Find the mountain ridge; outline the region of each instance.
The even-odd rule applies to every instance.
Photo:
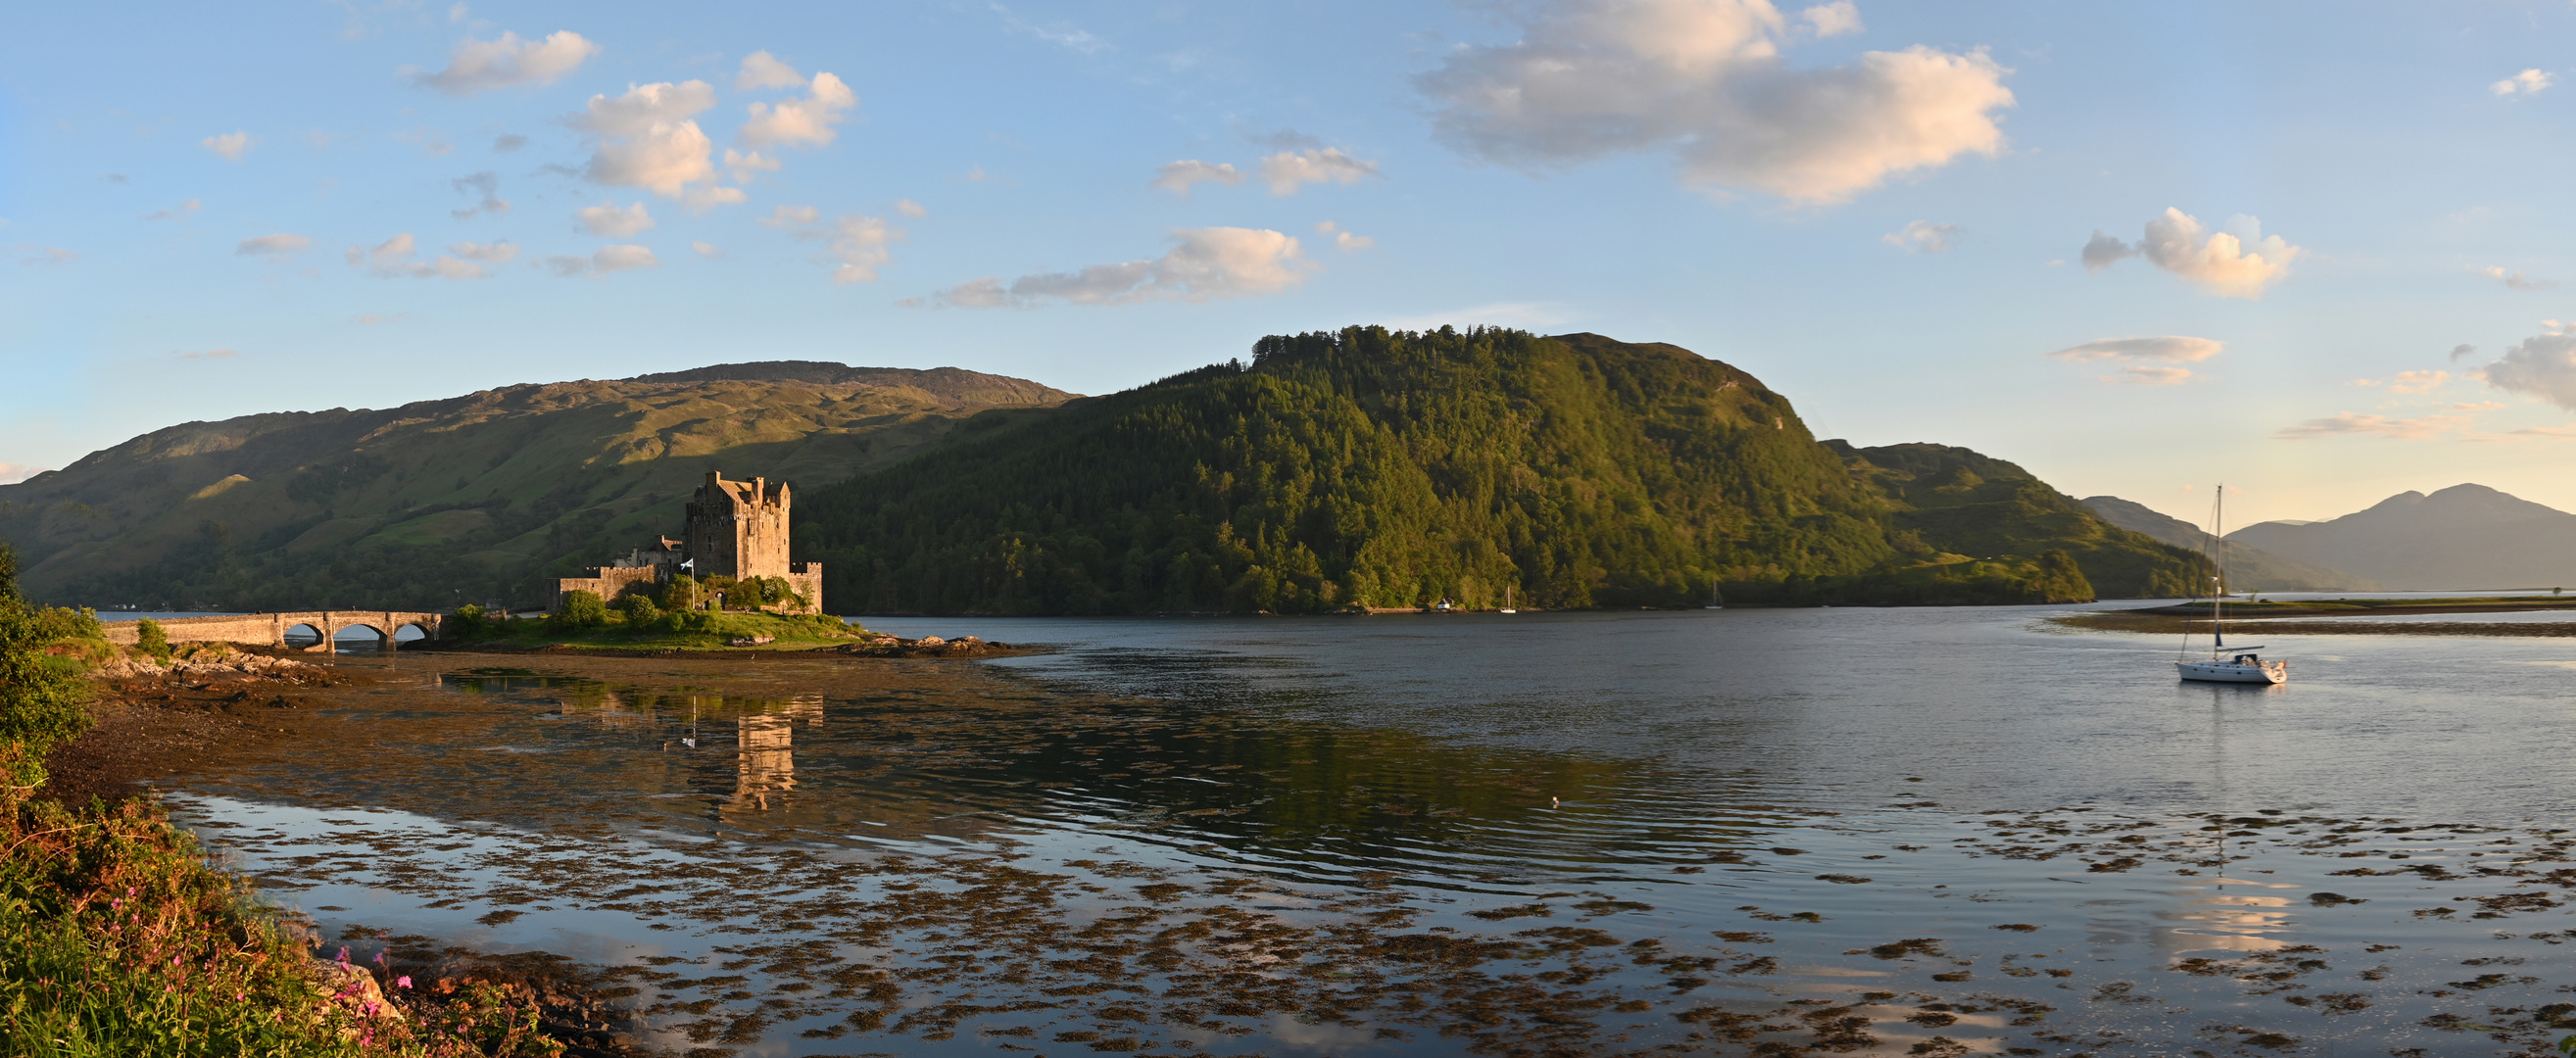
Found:
[[[2472,482],[2425,493],[2408,490],[2340,518],[2305,523],[2263,522],[2227,534],[2229,540],[2247,543],[2300,561],[2329,566],[2373,579],[2395,590],[2476,590],[2543,587],[2576,584],[2576,516]]]
[[[2377,582],[2348,572],[2275,554],[2242,541],[2230,540],[2225,543],[2228,575],[2237,590],[2276,591],[2336,590],[2381,590]],[[2187,550],[2205,551],[2209,542],[2206,531],[2200,526],[2118,497],[2105,495],[2084,498],[2081,502],[2106,521]]]

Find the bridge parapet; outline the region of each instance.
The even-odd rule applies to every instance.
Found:
[[[284,647],[288,630],[307,625],[321,634],[320,642],[304,649],[309,652],[328,653],[340,630],[363,626],[376,634],[381,649],[395,650],[397,635],[404,626],[418,627],[427,639],[440,639],[444,614],[392,611],[314,611],[229,615],[163,619],[158,621],[171,643],[223,642]],[[139,620],[100,622],[109,642],[129,646],[139,643]]]

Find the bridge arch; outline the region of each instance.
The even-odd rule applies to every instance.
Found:
[[[299,621],[287,627],[281,632],[279,645],[308,650],[327,648],[329,637],[321,626],[315,623]]]

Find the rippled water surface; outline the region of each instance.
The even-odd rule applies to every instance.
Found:
[[[1973,1053],[2520,1053],[2565,1035],[2568,914],[2572,648],[2565,640],[2341,635],[2265,642],[2293,675],[2276,688],[2177,685],[2174,640],[2065,630],[2043,609],[1828,609],[1250,620],[869,620],[871,628],[1050,645],[1047,652],[995,661],[554,659],[421,653],[369,661],[399,678],[341,692],[297,720],[327,733],[169,784],[206,833],[332,930],[548,951],[615,969],[645,1037],[671,1049],[757,1054],[1144,1051],[1166,1053]]]

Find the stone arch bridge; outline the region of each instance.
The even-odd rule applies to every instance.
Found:
[[[321,641],[303,650],[327,654],[340,630],[364,627],[375,634],[382,649],[392,651],[403,627],[417,627],[426,639],[439,639],[443,615],[436,613],[385,611],[320,611],[231,615],[162,619],[158,621],[171,643],[224,642],[287,647],[287,632],[300,626],[318,631]],[[138,621],[102,621],[108,640],[119,645],[134,645],[139,641]]]

